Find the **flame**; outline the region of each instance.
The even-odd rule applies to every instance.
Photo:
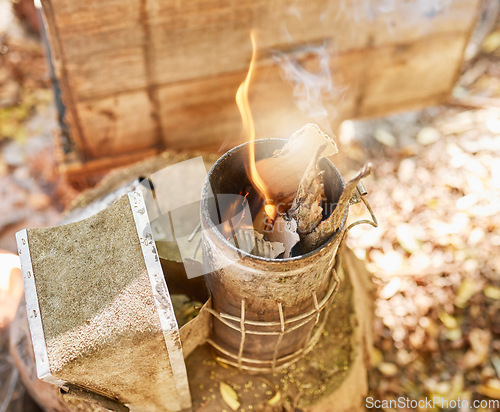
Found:
[[[222,222],[221,228],[221,232],[227,240],[231,240],[236,233],[241,230],[250,230],[254,229],[253,225],[248,224],[248,219],[247,221],[245,214],[247,206],[248,208],[247,199],[249,194],[248,192],[242,197],[238,197],[233,201],[229,205],[224,212]],[[239,219],[236,221],[235,217],[239,216]]]
[[[236,94],[236,101],[242,120],[244,132],[249,138],[249,167],[250,169],[249,174],[253,185],[265,200],[265,204],[264,209],[267,215],[273,219],[275,218],[277,212],[276,207],[268,195],[270,192],[258,172],[256,167],[255,154],[255,139],[256,135],[254,122],[248,99],[249,92],[249,88],[253,73],[256,59],[256,46],[255,31],[251,30],[250,35],[252,46],[252,55],[248,71],[245,79],[240,85]]]

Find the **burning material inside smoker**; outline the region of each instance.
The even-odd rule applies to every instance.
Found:
[[[245,224],[240,225],[241,219],[232,225],[228,225],[241,209],[241,205],[231,204],[223,213],[225,224],[222,231],[228,241],[232,236],[239,248],[254,255],[269,258],[287,258],[301,255],[310,252],[325,243],[338,230],[350,201],[360,180],[369,174],[369,166],[365,165],[352,180],[347,183],[337,202],[329,202],[325,194],[324,170],[320,166],[321,160],[338,152],[334,141],[313,124],[308,124],[291,136],[287,143],[270,157],[255,161],[256,168],[247,167],[247,170],[255,170],[259,176],[257,180],[250,175],[250,185],[246,185],[240,192],[249,203],[253,219],[253,228]],[[267,191],[264,195],[261,191],[264,186]]]

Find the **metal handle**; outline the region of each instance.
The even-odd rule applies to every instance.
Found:
[[[363,219],[355,221],[348,226],[345,231],[343,235],[341,243],[343,242],[345,237],[349,230],[356,226],[360,224],[368,224],[374,227],[378,227],[378,222],[370,205],[368,201],[364,197],[367,193],[365,188],[361,181],[359,181],[356,190],[353,195],[350,201],[350,205],[359,204],[357,203],[363,202],[368,211],[370,215],[372,220]]]

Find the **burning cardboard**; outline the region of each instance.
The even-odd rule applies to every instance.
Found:
[[[318,126],[314,124],[307,124],[292,135],[282,149],[276,151],[272,157],[259,160],[256,163],[257,171],[269,190],[268,198],[273,200],[276,204],[281,203],[286,204],[291,203],[296,196],[298,187],[312,159],[317,157],[317,159],[331,156],[337,153],[338,150],[334,140],[320,130]]]
[[[299,242],[300,238],[297,232],[297,222],[293,219],[288,219],[283,216],[279,216],[274,222],[271,230],[265,233],[268,239],[273,242],[278,242],[283,245],[284,251],[283,257],[287,258],[291,257],[292,250],[295,245]]]

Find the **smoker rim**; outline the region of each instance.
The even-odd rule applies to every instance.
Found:
[[[260,262],[287,263],[296,261],[313,256],[320,253],[323,249],[327,247],[333,242],[335,242],[346,226],[347,217],[349,212],[349,206],[348,204],[340,226],[328,241],[315,249],[305,254],[288,258],[278,259],[267,258],[254,255],[237,248],[223,237],[221,233],[217,228],[210,216],[208,212],[207,202],[211,194],[216,195],[212,191],[209,183],[210,177],[218,166],[224,162],[229,157],[246,145],[250,144],[250,142],[245,142],[227,151],[217,160],[210,169],[203,184],[201,196],[200,209],[200,218],[202,225],[206,224],[206,230],[211,230],[215,235],[216,239],[225,245],[245,259],[251,259]],[[277,141],[286,144],[289,139],[277,138],[256,139],[253,143],[261,145],[271,141],[275,142]],[[340,179],[344,188],[346,184],[344,178],[332,162],[328,158],[324,158],[328,165],[332,168],[334,172]]]

